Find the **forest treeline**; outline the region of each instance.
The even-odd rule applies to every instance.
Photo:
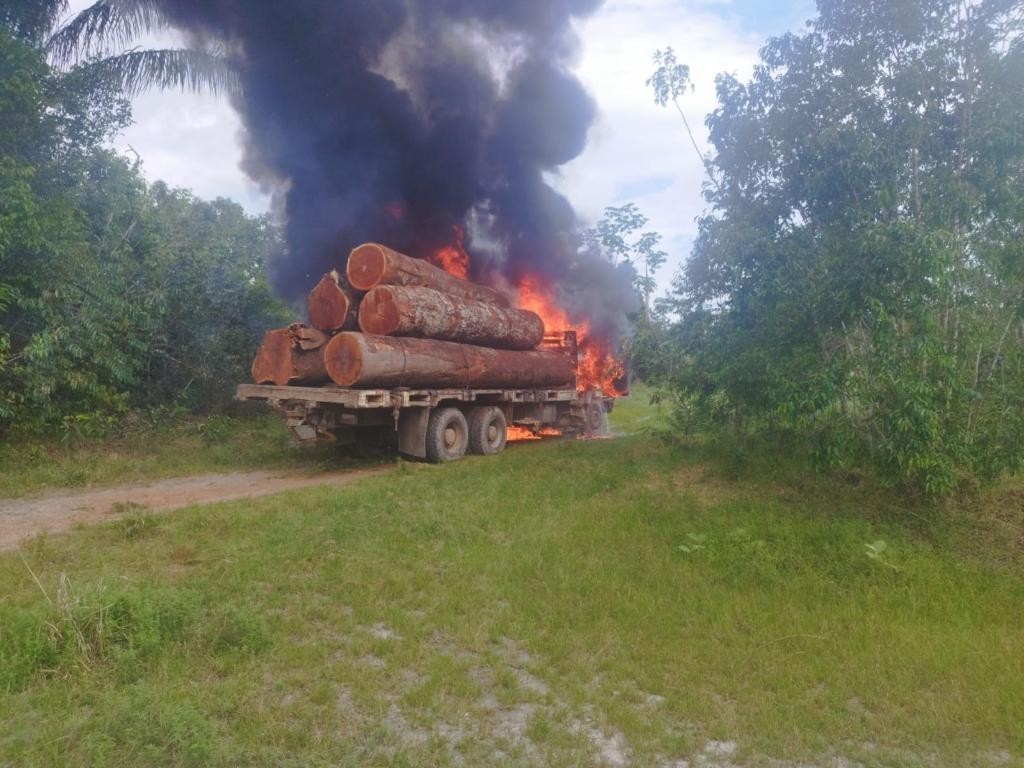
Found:
[[[749,82],[726,74],[717,78],[718,107],[707,119],[713,152],[708,159],[707,212],[700,220],[697,242],[656,322],[638,336],[636,360],[641,375],[664,381],[677,396],[679,427],[736,438],[767,437],[773,445],[806,448],[820,466],[872,466],[883,478],[931,495],[943,495],[962,483],[1020,469],[1024,460],[1024,6],[1016,0],[818,0],[818,15],[805,32],[770,39]],[[669,51],[661,51],[652,84],[660,104],[686,96],[689,72]]]
[[[290,316],[271,292],[264,274],[264,258],[279,245],[277,232],[269,220],[246,215],[239,205],[228,200],[204,201],[160,183],[147,184],[137,163],[109,149],[109,140],[130,123],[130,108],[118,81],[100,68],[83,66],[64,73],[50,66],[39,43],[43,14],[35,25],[30,2],[4,10],[6,24],[0,25],[0,407],[0,434],[102,432],[126,409],[154,407],[207,411],[231,401],[234,384],[245,376],[261,332]]]

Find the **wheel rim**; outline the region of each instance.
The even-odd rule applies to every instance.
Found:
[[[457,445],[458,439],[458,432],[455,426],[448,426],[444,432],[444,441],[446,449],[452,449]]]
[[[492,445],[497,443],[499,436],[499,431],[497,425],[493,422],[488,425],[487,432],[487,436],[488,442],[492,444]]]

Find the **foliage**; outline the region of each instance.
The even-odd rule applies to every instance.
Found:
[[[805,33],[770,39],[749,83],[727,74],[717,78],[719,106],[708,118],[716,184],[705,191],[712,210],[702,218],[693,256],[677,279],[667,309],[679,319],[673,331],[686,364],[674,373],[676,388],[720,414],[719,425],[760,432],[787,431],[810,444],[823,467],[869,462],[890,480],[935,496],[948,493],[964,478],[986,479],[1022,467],[1024,456],[1024,200],[1024,149],[1020,129],[1024,115],[1024,27],[1017,2],[990,0],[966,4],[949,0],[820,0],[818,17]]]
[[[147,33],[168,28],[169,24],[164,9],[155,0],[98,0],[79,12],[59,28],[47,40],[45,49],[57,67],[64,68],[81,65],[100,73],[117,83],[123,93],[132,96],[153,87],[164,89],[176,87],[195,91],[236,92],[240,87],[236,73],[220,49],[214,48],[154,49],[134,47],[133,42]],[[44,5],[54,0],[43,0]]]
[[[615,265],[627,264],[633,268],[635,290],[643,302],[645,319],[649,314],[652,293],[656,287],[655,272],[665,262],[667,254],[658,248],[661,238],[660,234],[649,231],[636,235],[648,222],[647,217],[641,213],[635,204],[629,203],[619,207],[607,207],[595,227],[586,230],[581,234],[585,244],[598,250]]]
[[[247,217],[238,205],[225,200],[206,202],[158,183],[148,187],[137,167],[102,146],[131,120],[118,80],[90,65],[62,73],[49,68],[41,51],[0,28],[0,110],[6,127],[0,136],[0,431],[65,425],[74,430],[130,407],[169,404],[203,411],[229,400],[232,383],[243,377],[262,330],[286,317],[281,306],[273,299],[263,273],[264,258],[280,244],[268,220]]]

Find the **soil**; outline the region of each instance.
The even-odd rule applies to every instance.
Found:
[[[313,475],[286,475],[264,471],[198,475],[145,483],[140,483],[6,500],[0,499],[0,551],[17,548],[22,541],[41,533],[63,533],[80,524],[94,523],[115,519],[139,505],[150,511],[165,511],[192,505],[263,496],[284,491],[322,485],[344,485],[366,477],[390,471],[390,466],[379,467]]]

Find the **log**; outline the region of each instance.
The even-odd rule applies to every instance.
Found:
[[[535,348],[544,338],[544,325],[540,317],[532,311],[496,306],[492,304],[462,298],[426,287],[381,285],[368,292],[362,300],[359,311],[359,328],[369,334],[437,339],[511,350],[527,350]]]
[[[287,328],[293,344],[303,350],[311,350],[318,349],[323,346],[328,342],[330,337],[328,334],[302,323],[294,323]]]
[[[319,330],[330,333],[343,329],[355,329],[357,325],[358,296],[335,269],[324,275],[308,296],[308,306],[310,325]]]
[[[325,365],[329,376],[338,385],[348,387],[391,388],[396,387],[425,388],[508,388],[525,389],[575,386],[575,365],[570,355],[560,350],[508,351],[444,341],[343,332],[332,338],[325,349]]]
[[[326,346],[304,352],[295,342],[291,330],[287,328],[268,331],[258,351],[252,366],[253,381],[258,384],[272,383],[281,386],[292,384],[299,385],[317,385],[329,380],[323,356]]]
[[[356,290],[368,291],[380,285],[417,286],[426,287],[461,298],[507,307],[512,306],[509,298],[495,289],[473,283],[450,274],[442,269],[422,259],[411,258],[374,242],[357,246],[350,254],[347,264],[347,279]]]

